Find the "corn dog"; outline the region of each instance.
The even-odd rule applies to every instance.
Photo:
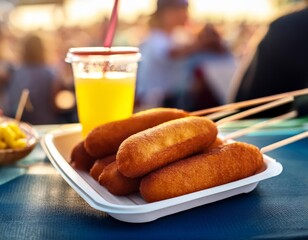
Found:
[[[106,166],[107,166],[111,163],[115,161],[115,155],[111,155],[105,158],[97,159],[90,170],[90,175],[96,180],[98,180],[100,175]]]
[[[117,169],[116,163],[114,162],[113,162],[106,167],[105,167],[103,171],[99,177],[99,182],[102,186],[106,187],[109,192],[115,195],[128,195],[133,193],[138,192],[141,178],[128,178],[122,175]]]
[[[215,148],[217,148],[223,145],[224,143],[222,139],[218,137],[217,137],[213,143],[207,147],[205,148],[203,152],[208,152]]]
[[[116,157],[116,162],[118,166],[118,169],[124,176],[133,178],[142,176],[154,170],[180,159],[184,158],[201,151],[211,144],[216,139],[217,133],[216,125],[210,120],[204,117],[187,117],[180,119],[174,120],[167,122],[133,135],[126,139],[119,147]]]
[[[126,119],[108,123],[102,125],[94,129],[90,132],[85,140],[85,147],[88,153],[93,156],[97,158],[102,158],[116,153],[121,143],[128,137],[136,133],[155,126],[167,121],[171,120],[186,117],[190,115],[183,110],[167,108],[157,108],[140,112]]]
[[[236,142],[214,149],[210,152],[201,154],[185,159],[178,161],[156,171],[151,173],[143,178],[140,185],[140,193],[146,201],[151,202],[162,200],[190,193],[241,179],[255,174],[263,165],[263,156],[257,147],[249,144]]]
[[[84,141],[78,143],[73,149],[71,153],[71,164],[78,169],[82,170],[89,171],[96,159],[95,157],[89,155],[85,149],[84,146]]]
[[[114,164],[110,164],[115,160],[115,155],[111,155],[111,156],[101,159],[96,160],[93,166],[90,171],[90,175],[96,180],[100,181],[101,185],[105,186],[111,193],[118,195],[127,195],[139,191],[139,185],[141,178],[136,179],[128,178],[123,175],[116,169],[118,165]],[[216,140],[204,151],[209,151],[214,148],[221,146],[223,142],[220,138],[216,138]],[[104,173],[102,173],[103,171],[108,165],[110,165]]]

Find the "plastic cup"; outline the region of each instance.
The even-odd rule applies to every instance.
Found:
[[[82,126],[82,133],[84,138],[94,128],[102,124],[113,121],[123,119],[129,117],[133,113],[136,78],[137,68],[140,57],[139,49],[131,47],[114,47],[110,48],[98,47],[89,47],[85,48],[70,48],[66,57],[66,62],[71,63],[73,70],[78,114],[79,120]]]

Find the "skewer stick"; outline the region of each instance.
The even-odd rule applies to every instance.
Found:
[[[260,152],[265,153],[271,151],[286,145],[305,138],[308,137],[308,131],[301,133],[297,135],[291,137],[280,141],[269,145],[265,147],[261,148]]]
[[[191,112],[190,115],[195,116],[200,116],[208,114],[215,112],[226,110],[238,109],[246,107],[248,107],[273,101],[279,99],[287,97],[292,96],[294,97],[308,94],[308,87],[304,89],[298,90],[269,96],[250,100],[234,103],[227,104],[220,106],[212,108],[205,109],[197,111]]]
[[[250,127],[236,131],[229,134],[222,138],[223,142],[224,141],[231,139],[234,139],[244,135],[261,128],[271,124],[274,124],[281,121],[292,118],[297,116],[297,111],[292,111],[290,112],[273,118],[256,124]]]
[[[17,110],[15,116],[15,120],[20,121],[26,104],[28,100],[29,95],[29,91],[28,89],[24,89],[21,94],[20,100],[19,101]]]
[[[238,110],[223,110],[225,111],[221,111],[210,114],[205,116],[206,117],[211,120],[214,121],[214,120],[222,118],[229,115],[234,114],[238,112]]]
[[[275,107],[282,105],[286,103],[292,102],[295,99],[293,98],[295,97],[291,96],[289,97],[288,97],[271,102],[245,111],[239,113],[222,119],[216,122],[216,124],[217,126],[236,120],[252,115],[269,109]]]

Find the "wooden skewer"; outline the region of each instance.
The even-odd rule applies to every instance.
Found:
[[[286,145],[305,138],[308,137],[308,131],[301,133],[297,135],[291,137],[280,141],[269,145],[265,147],[261,148],[260,152],[265,153],[271,151]]]
[[[205,109],[197,111],[191,112],[190,115],[195,116],[200,116],[209,114],[215,112],[226,110],[238,109],[246,107],[248,107],[273,101],[279,99],[287,97],[292,96],[294,97],[308,94],[308,87],[304,89],[298,90],[279,94],[250,100],[234,103],[227,104],[220,106],[212,108]]]
[[[275,107],[282,105],[286,103],[292,102],[294,100],[294,96],[290,96],[288,97],[271,102],[245,111],[239,113],[222,119],[216,122],[217,127],[218,126],[220,126],[223,124],[249,116],[255,114],[269,109]]]
[[[226,111],[221,111],[210,114],[205,116],[207,118],[213,121],[217,119],[219,119],[229,115],[234,114],[238,112],[238,110],[224,110]]]
[[[224,141],[231,139],[234,139],[244,135],[261,128],[271,124],[274,124],[281,121],[292,118],[297,116],[297,111],[292,111],[290,112],[273,118],[256,124],[250,127],[236,131],[225,136],[221,139]]]
[[[15,116],[15,120],[20,121],[26,104],[28,100],[29,95],[29,91],[28,89],[24,89],[21,94],[21,95],[18,106]]]

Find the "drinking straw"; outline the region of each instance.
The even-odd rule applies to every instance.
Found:
[[[114,37],[117,24],[118,18],[118,6],[119,0],[115,0],[113,8],[111,17],[108,25],[107,32],[104,42],[104,47],[110,48],[112,45]]]

